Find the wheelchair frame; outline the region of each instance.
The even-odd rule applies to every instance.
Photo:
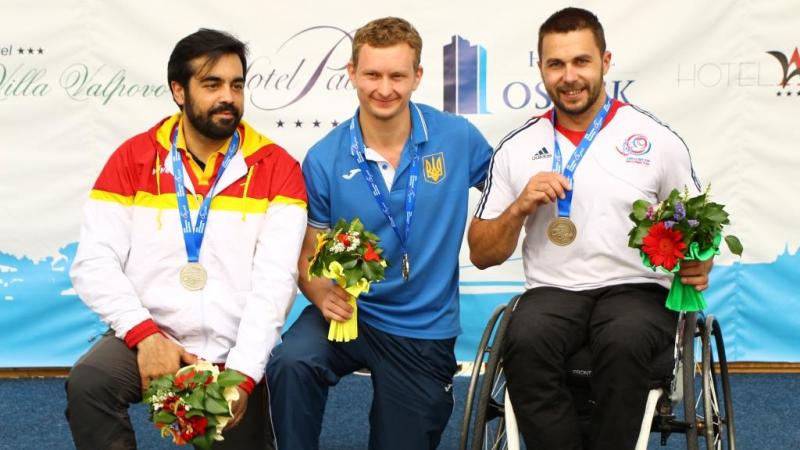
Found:
[[[705,316],[701,313],[680,313],[674,350],[674,369],[671,377],[649,392],[636,450],[646,449],[650,432],[661,433],[661,446],[666,445],[668,437],[673,433],[685,433],[688,450],[700,450],[700,440],[705,442],[704,448],[719,450],[735,450],[735,427],[729,375],[721,328],[713,315]],[[519,450],[521,441],[511,403],[506,390],[502,367],[501,349],[510,317],[520,297],[516,296],[507,305],[499,305],[493,312],[481,337],[472,369],[467,395],[459,449],[464,450],[504,449]],[[681,400],[683,404],[683,420],[679,420],[675,412]],[[718,374],[714,359],[718,361]],[[696,383],[700,389],[696,394]]]

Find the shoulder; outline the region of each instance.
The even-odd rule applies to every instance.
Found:
[[[352,118],[351,118],[339,124],[322,138],[310,147],[304,159],[304,166],[307,161],[317,162],[332,162],[337,155],[349,149],[349,129]]]
[[[495,153],[505,150],[506,151],[520,147],[526,147],[538,144],[543,146],[545,142],[552,141],[553,137],[553,129],[549,119],[544,116],[536,116],[530,118],[516,128],[512,130],[508,133],[500,140],[495,148]]]

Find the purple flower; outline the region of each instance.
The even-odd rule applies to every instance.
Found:
[[[651,204],[651,205],[648,206],[646,215],[647,219],[652,221],[655,220],[656,213],[656,209],[655,206]]]
[[[677,202],[675,206],[675,210],[674,217],[675,221],[679,221],[684,219],[686,216],[686,211],[684,206],[682,202]]]
[[[665,228],[670,229],[677,223],[674,221],[666,220],[668,221],[664,221],[664,224]]]
[[[688,221],[688,225],[692,228],[694,228],[698,226],[699,225],[699,221],[693,219],[689,219]]]

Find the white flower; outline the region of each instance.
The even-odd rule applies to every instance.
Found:
[[[360,240],[358,237],[352,236],[350,239],[351,244],[347,247],[347,251],[353,251],[357,249],[360,244]]]
[[[341,253],[345,251],[346,250],[344,246],[341,242],[337,242],[332,245],[330,249],[332,253]]]

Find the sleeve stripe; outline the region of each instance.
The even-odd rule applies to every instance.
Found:
[[[134,202],[134,196],[127,196],[97,189],[93,189],[90,193],[89,197],[94,200],[104,201],[114,203],[120,204],[124,206],[132,206]]]
[[[329,229],[331,228],[330,224],[326,223],[318,222],[313,220],[309,217],[307,221],[309,226],[320,229],[325,230]]]
[[[492,156],[490,164],[488,168],[488,174],[484,186],[483,192],[474,217],[480,218],[485,207],[492,185],[493,169],[497,153],[501,150],[503,145],[509,140],[521,132],[535,124],[539,121],[541,117],[535,117],[530,119],[523,125],[512,131],[499,142]]]
[[[271,203],[279,204],[294,205],[298,206],[304,209],[307,209],[307,203],[303,200],[285,196],[279,195],[272,199]]]

